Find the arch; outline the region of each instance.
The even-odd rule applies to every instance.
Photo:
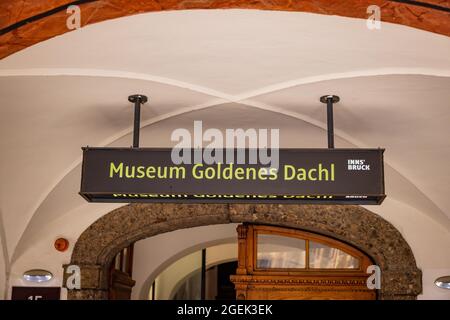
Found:
[[[236,236],[232,238],[224,238],[220,240],[214,240],[209,242],[205,242],[192,246],[181,251],[171,257],[162,263],[147,276],[142,285],[137,295],[139,299],[143,299],[147,296],[151,286],[154,280],[163,272],[172,265],[181,259],[196,252],[196,251],[200,251],[204,248],[208,249],[208,248],[235,243],[237,247],[238,243]],[[225,261],[224,259],[219,261]],[[209,266],[207,263],[207,269]]]
[[[138,6],[135,2],[118,0],[90,1],[86,0],[79,3],[81,17],[81,27],[91,24],[117,18],[149,12],[202,9],[250,9],[297,12],[304,12],[345,17],[366,19],[374,12],[368,11],[369,6],[375,5],[379,8],[382,21],[404,25],[448,36],[450,35],[450,23],[448,23],[449,7],[443,6],[438,0],[428,1],[403,2],[392,0],[350,0],[335,2],[331,2],[327,0],[315,0],[293,1],[286,0],[270,1],[256,1],[252,0],[230,1],[207,0],[197,1],[174,0],[163,4],[153,0],[141,1]],[[0,47],[0,59],[35,44],[70,31],[66,23],[74,11],[67,12],[68,4],[64,4],[54,1],[33,6],[27,6],[27,10],[22,10],[25,5],[25,0],[4,0],[0,5],[0,12],[6,12],[2,16],[4,22],[0,24],[0,42],[7,44]]]
[[[294,228],[313,232],[334,238],[352,245],[369,255],[381,269],[382,284],[379,294],[379,299],[415,299],[422,290],[422,275],[416,264],[412,251],[398,230],[391,224],[377,215],[362,207],[341,205],[286,205],[264,204],[169,204],[153,203],[149,204],[131,204],[117,209],[100,218],[83,232],[76,243],[72,254],[71,263],[79,266],[81,270],[81,290],[68,290],[68,299],[108,299],[108,267],[113,257],[123,248],[139,240],[159,234],[180,229],[206,225],[249,222]]]

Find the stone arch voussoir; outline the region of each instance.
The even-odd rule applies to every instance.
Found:
[[[417,268],[414,256],[409,246],[400,233],[394,226],[379,216],[362,207],[343,205],[300,205],[254,204],[156,204],[131,204],[117,209],[100,218],[85,230],[78,239],[72,254],[71,263],[81,267],[81,289],[68,291],[68,299],[106,299],[108,290],[107,271],[112,258],[123,248],[136,241],[159,234],[185,228],[217,224],[248,222],[281,226],[311,231],[338,239],[354,246],[368,254],[381,269],[382,284],[378,296],[382,299],[415,299],[422,290],[422,272]]]

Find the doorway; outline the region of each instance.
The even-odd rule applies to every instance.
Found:
[[[342,242],[360,250],[368,255],[381,269],[381,288],[377,293],[377,299],[415,299],[422,291],[422,274],[417,265],[410,247],[399,231],[391,224],[378,215],[362,207],[348,205],[344,206],[247,204],[192,204],[151,203],[147,204],[132,204],[116,209],[97,220],[80,235],[72,253],[70,264],[64,265],[65,270],[71,265],[79,265],[82,277],[89,280],[81,283],[81,288],[76,290],[68,289],[68,299],[108,299],[108,278],[111,262],[119,251],[137,241],[176,230],[202,226],[235,223],[247,223],[257,225],[268,225],[320,234]],[[238,299],[250,299],[241,293],[249,288],[248,283],[235,283]],[[238,265],[236,276],[252,276],[242,272],[245,266]],[[238,240],[240,244],[247,238],[247,233],[238,231]],[[322,284],[328,284],[323,279]],[[390,279],[397,279],[393,283]]]
[[[205,286],[206,292],[205,296],[206,300],[234,300],[236,296],[234,285],[229,278],[236,272],[237,265],[237,261],[232,261],[230,262],[221,263],[208,268],[205,275]],[[174,300],[201,300],[201,270],[198,270],[182,281],[182,283],[177,286],[177,289],[172,298]]]
[[[236,295],[234,285],[231,281],[231,277],[236,271],[238,264],[236,260],[232,262],[224,263],[217,266],[217,291],[216,300],[231,300],[235,299]]]
[[[369,289],[366,283],[371,273],[366,273],[368,266],[373,265],[371,258],[363,252],[341,241],[314,233],[283,227],[247,223],[232,227],[228,232],[238,231],[234,242],[204,248],[180,257],[158,274],[156,278],[147,278],[153,282],[148,295],[149,299],[194,300],[277,299],[377,299],[376,290]],[[109,299],[130,299],[131,290],[135,283],[132,277],[132,271],[134,247],[130,245],[120,251],[112,261],[110,274]],[[139,251],[142,255],[146,247],[138,245]],[[147,269],[140,259],[141,269]],[[175,232],[172,237],[181,236]]]

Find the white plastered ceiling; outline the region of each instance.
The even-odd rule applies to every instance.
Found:
[[[364,20],[302,13],[243,10],[198,10],[141,14],[94,24],[35,45],[0,61],[0,208],[3,252],[6,264],[19,276],[22,271],[45,264],[49,268],[58,268],[70,259],[70,252],[61,255],[52,248],[52,241],[61,234],[73,242],[88,225],[118,205],[87,204],[78,195],[82,146],[129,146],[133,110],[127,100],[128,94],[141,93],[150,97],[142,112],[142,146],[171,146],[170,132],[179,127],[192,128],[193,120],[204,120],[204,127],[227,128],[281,128],[281,147],[326,147],[325,107],[317,100],[324,94],[339,94],[342,100],[335,108],[336,147],[385,147],[387,200],[381,207],[368,207],[393,223],[411,243],[419,264],[431,268],[450,269],[450,255],[429,262],[426,250],[418,244],[450,246],[450,199],[447,195],[450,181],[450,143],[449,134],[450,112],[450,41],[447,37],[399,25],[383,23],[381,30],[367,30]],[[414,228],[411,221],[419,221],[424,229]]]

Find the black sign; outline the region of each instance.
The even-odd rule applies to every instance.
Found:
[[[207,164],[205,160],[194,162],[196,155],[201,157],[209,149],[200,149],[195,151],[189,150],[193,164],[175,164],[172,160],[172,149],[92,148],[83,148],[83,159],[81,189],[80,194],[89,202],[174,202],[221,203],[225,202],[240,203],[313,203],[336,204],[380,204],[385,197],[384,188],[383,155],[384,149],[279,149],[279,162],[276,167],[271,164],[264,165],[259,158],[251,163],[253,149],[243,150],[246,164],[239,164],[238,150],[220,150],[222,155],[230,155],[223,163]]]
[[[14,300],[60,300],[60,287],[12,287],[12,294],[11,299]]]

